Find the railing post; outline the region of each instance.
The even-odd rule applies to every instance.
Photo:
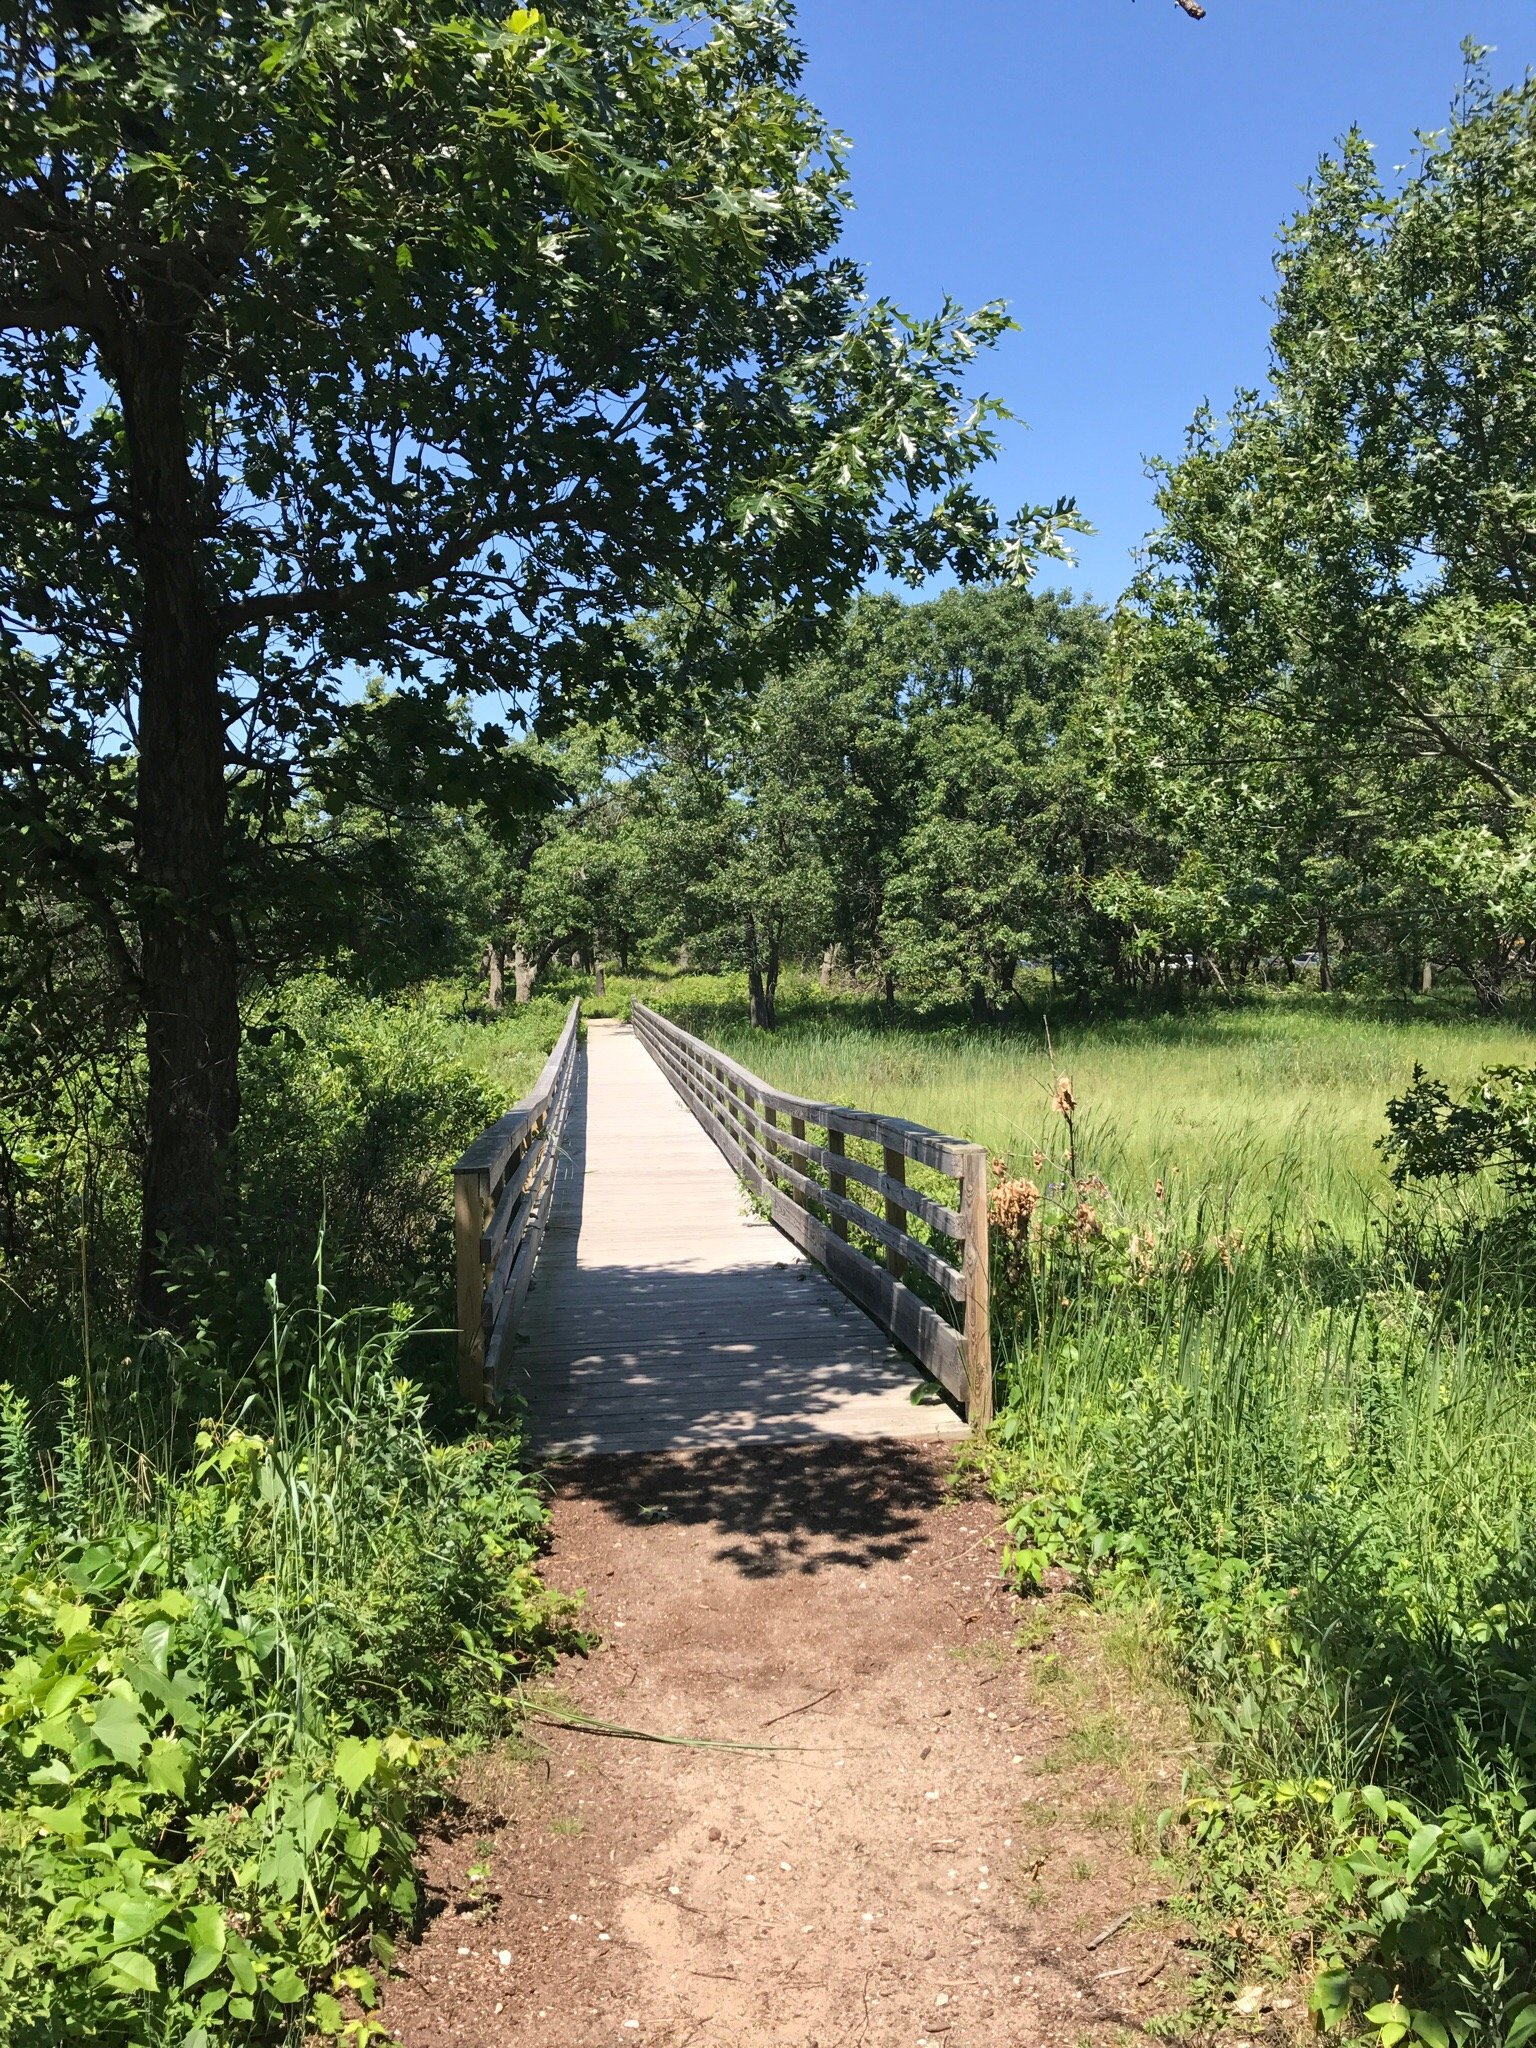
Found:
[[[905,1155],[902,1150],[884,1147],[884,1170],[887,1177],[905,1183],[906,1175]],[[885,1200],[885,1221],[904,1232],[908,1231],[908,1212],[899,1202],[887,1196]],[[886,1266],[892,1278],[899,1283],[903,1280],[906,1268],[902,1255],[892,1246],[886,1249]]]
[[[485,1382],[484,1271],[481,1256],[481,1239],[491,1213],[489,1172],[477,1168],[455,1172],[455,1221],[458,1385],[461,1397],[477,1406],[485,1405],[487,1394]]]
[[[773,1161],[779,1157],[777,1147],[771,1137],[765,1137],[763,1142],[767,1168],[767,1177],[771,1187],[778,1188],[780,1183],[773,1169]],[[777,1128],[777,1112],[764,1101],[761,1106],[764,1123],[771,1128]]]
[[[839,1158],[845,1155],[845,1138],[843,1133],[827,1127],[827,1149],[830,1154]],[[847,1199],[847,1180],[845,1176],[829,1168],[828,1176],[830,1191],[833,1195]],[[844,1216],[834,1213],[831,1219],[831,1228],[834,1235],[847,1242],[849,1228],[847,1220]]]
[[[993,1410],[993,1379],[990,1334],[988,1189],[988,1156],[984,1146],[968,1147],[961,1179],[961,1216],[963,1232],[963,1271],[965,1283],[965,1340],[968,1389],[967,1418],[978,1434],[990,1426]]]

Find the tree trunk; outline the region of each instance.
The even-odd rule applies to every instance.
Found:
[[[1499,1014],[1504,1007],[1505,993],[1506,963],[1497,955],[1482,957],[1473,961],[1468,973],[1473,986],[1477,1009],[1480,1014],[1491,1016]]]
[[[755,917],[747,916],[744,931],[747,965],[750,1022],[753,1028],[771,1031],[776,1027],[776,990],[778,975],[777,947],[771,946],[765,950],[761,947]]]
[[[1319,917],[1317,937],[1317,948],[1319,964],[1319,992],[1331,992],[1333,984],[1329,946],[1329,934],[1327,917]]]
[[[599,1001],[606,999],[606,979],[604,963],[599,959],[595,962],[594,971],[594,999]]]
[[[1432,961],[1426,959],[1421,963],[1420,980],[1420,994],[1425,995],[1432,993],[1434,984],[1434,970]]]
[[[504,969],[504,951],[494,943],[487,943],[483,958],[487,979],[487,1008],[499,1012],[503,1003]]]
[[[759,967],[754,964],[748,967],[749,1016],[753,1028],[772,1031],[776,1022],[773,999],[767,988],[765,977]]]
[[[153,1324],[171,1321],[177,1298],[168,1287],[168,1267],[191,1247],[219,1244],[233,1221],[236,1195],[233,1146],[238,1117],[239,973],[226,876],[225,739],[218,694],[222,638],[203,586],[186,453],[181,339],[170,322],[131,329],[117,365],[128,458],[130,508],[141,581],[136,837],[147,1074],[146,1131],[138,1296],[141,1315]]]
[[[517,944],[513,951],[514,993],[515,1003],[524,1004],[530,1001],[534,983],[534,970],[523,947]]]
[[[837,948],[835,944],[829,944],[824,948],[820,968],[820,986],[823,991],[831,991],[833,974],[837,956]]]

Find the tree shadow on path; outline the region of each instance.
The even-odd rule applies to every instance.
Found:
[[[837,1440],[803,1444],[743,1445],[678,1452],[583,1458],[549,1468],[548,1476],[556,1496],[592,1500],[620,1524],[637,1529],[658,1522],[714,1528],[722,1539],[715,1559],[756,1580],[902,1559],[927,1539],[926,1519],[948,1494],[951,1453],[928,1442]]]

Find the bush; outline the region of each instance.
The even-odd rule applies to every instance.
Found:
[[[316,1230],[324,1221],[328,1270],[342,1277],[348,1301],[399,1299],[430,1315],[442,1308],[453,1267],[450,1165],[470,1139],[507,1107],[492,1084],[446,1046],[442,1021],[423,1004],[387,1005],[350,993],[323,977],[312,977],[286,990],[280,1020],[248,1040],[242,1074],[244,1113],[241,1131],[247,1268],[259,1275],[275,1270],[292,1286],[313,1254]]]
[[[77,2039],[129,2048],[203,2048],[214,2040],[288,2041],[345,2027],[343,2002],[372,2001],[369,1960],[416,1905],[411,1823],[456,1742],[508,1723],[519,1675],[571,1640],[571,1606],[545,1593],[532,1566],[545,1515],[506,1435],[435,1442],[425,1427],[423,1396],[397,1372],[405,1326],[371,1314],[335,1319],[323,1303],[303,1318],[280,1312],[241,1397],[199,1430],[186,1468],[150,1463],[146,1446],[114,1434],[111,1385],[70,1387],[48,1436],[22,1395],[0,1392],[0,1657],[0,2037],[20,2048]]]

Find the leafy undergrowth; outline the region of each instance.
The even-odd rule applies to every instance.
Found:
[[[1387,2048],[1405,2039],[1518,2048],[1536,2033],[1536,1560],[1528,1505],[1536,1494],[1536,1322],[1518,1263],[1501,1263],[1499,1233],[1480,1230],[1419,1269],[1379,1233],[1352,1246],[1147,1235],[1131,1256],[1115,1230],[1070,1229],[1021,1202],[996,1262],[1013,1337],[1003,1367],[1008,1398],[991,1443],[991,1481],[1010,1519],[1009,1567],[1024,1589],[1064,1566],[1096,1600],[1134,1608],[1196,1706],[1220,1772],[1169,1814],[1193,1846],[1204,1918],[1231,1974],[1314,1954],[1314,2010],[1324,2025],[1369,2026]]]
[[[330,1316],[323,1302],[306,1316],[274,1311],[271,1338],[217,1418],[151,1445],[108,1376],[83,1377],[45,1417],[12,1390],[0,1394],[0,2023],[0,2039],[21,2048],[73,2039],[132,2048],[211,2048],[219,2042],[296,2042],[315,2032],[370,2039],[373,1971],[416,1906],[413,1822],[458,1750],[510,1723],[519,1679],[575,1639],[572,1606],[545,1591],[533,1564],[546,1517],[509,1433],[435,1440],[420,1391],[398,1371],[405,1326],[374,1315]],[[158,1362],[171,1378],[188,1363],[162,1348]]]

